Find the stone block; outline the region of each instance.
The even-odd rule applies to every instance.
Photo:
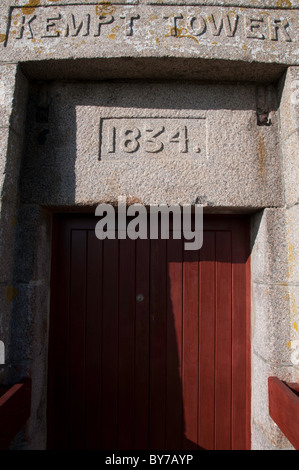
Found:
[[[30,205],[21,205],[18,211],[17,218],[15,246],[15,259],[13,276],[14,282],[21,283],[36,281],[50,282],[51,248],[51,216],[38,206]]]
[[[18,65],[16,72],[14,92],[13,103],[13,108],[11,117],[10,124],[14,131],[19,134],[22,138],[24,133],[26,113],[27,112],[28,90],[28,81],[21,69],[22,68]]]
[[[18,365],[29,366],[37,357],[42,355],[44,360],[46,360],[47,342],[49,307],[49,285],[42,283],[20,284],[14,284],[14,289],[15,293],[13,301],[10,323],[9,359],[11,366]]]
[[[0,67],[0,127],[7,127],[10,125],[11,115],[13,107],[13,102],[15,87],[15,79],[17,71],[17,64],[1,64]]]
[[[12,280],[14,260],[14,243],[16,220],[16,207],[12,204],[2,202],[1,206],[0,223],[0,254],[1,258],[0,271],[0,282],[8,284],[11,284]]]
[[[285,201],[288,206],[291,206],[298,203],[299,197],[298,181],[299,175],[298,165],[299,159],[298,155],[299,141],[299,126],[298,129],[293,131],[288,137],[281,141],[281,150],[283,158],[284,189]]]
[[[164,2],[146,2],[140,5],[133,0],[123,4],[117,2],[90,4],[83,2],[72,4],[61,2],[57,5],[44,2],[22,4],[16,3],[14,8],[10,9],[2,50],[2,60],[13,61],[34,61],[71,58],[94,57],[94,51],[97,50],[97,57],[148,57],[157,56],[180,57],[203,57],[210,60],[219,59],[244,62],[298,64],[297,43],[297,33],[298,10],[294,8],[282,9],[272,2],[270,10],[266,10],[266,5],[271,2],[258,2],[254,5],[242,2],[213,2],[209,5],[203,5],[198,2],[181,4]],[[2,13],[7,16],[7,6]]]
[[[294,334],[294,322],[298,320],[294,310],[299,299],[299,289],[292,288],[291,292],[288,286],[268,285],[253,283],[252,288],[252,319],[254,317],[252,331],[252,346],[255,352],[265,360],[274,366],[291,366],[291,355],[290,342]]]
[[[7,362],[8,352],[9,337],[9,333],[11,306],[11,296],[12,292],[11,287],[12,286],[2,283],[0,285],[0,340],[3,341],[5,348],[5,362]]]
[[[0,128],[0,180],[1,194],[3,193],[3,189],[5,178],[5,170],[7,163],[7,155],[9,143],[9,136],[10,132],[8,127],[4,128]]]
[[[7,36],[7,26],[9,22],[10,12],[10,7],[15,4],[15,0],[11,0],[13,1],[11,3],[10,0],[4,0],[1,2],[0,9],[0,47],[2,47],[6,40]]]
[[[22,146],[22,138],[10,127],[0,128],[0,177],[1,199],[0,230],[0,253],[1,257],[0,278],[0,282],[11,282],[12,278],[12,273],[14,254],[14,238],[15,228],[17,221],[17,211],[16,207],[18,202],[18,190],[19,172],[21,164]]]
[[[37,103],[30,103],[27,151],[25,156],[22,179],[22,200],[26,203],[38,203],[46,205],[92,205],[105,201],[117,201],[118,195],[124,195],[146,205],[163,202],[169,204],[179,203],[193,204],[201,200],[206,207],[251,208],[282,205],[282,193],[280,165],[277,147],[277,120],[274,108],[272,112],[273,126],[261,128],[257,125],[256,108],[256,89],[254,85],[223,85],[168,83],[164,84],[138,82],[129,84],[102,84],[76,85],[55,84],[48,89],[49,99],[48,122],[36,122]]]
[[[11,126],[18,134],[22,135],[23,131],[27,100],[27,91],[28,93],[27,81],[17,64],[0,64],[0,127],[7,127]]]
[[[299,236],[298,232],[299,214],[299,207],[297,204],[290,208],[286,212],[286,220],[287,224],[286,239],[288,246],[288,278],[289,282],[293,285],[298,285],[299,273]]]
[[[280,87],[281,91],[280,104],[279,109],[280,115],[281,135],[281,139],[285,140],[297,130],[299,129],[299,71],[297,67],[289,67],[284,77],[281,81]]]
[[[252,219],[252,225],[251,236],[252,240],[251,263],[251,275],[254,282],[267,284],[272,283],[285,285],[293,280],[292,274],[292,270],[289,263],[290,259],[289,253],[290,247],[288,243],[288,235],[290,228],[288,222],[288,218],[286,210],[282,208],[266,208],[265,210],[256,214]]]
[[[21,163],[23,147],[23,138],[19,135],[11,128],[0,128],[0,163],[1,193],[2,203],[16,204],[18,200],[18,185]]]
[[[282,158],[282,165],[284,176],[284,185],[285,201],[288,206],[298,203],[299,196],[298,189],[298,161],[299,131],[299,72],[297,67],[290,67],[281,84],[281,89],[282,89],[279,109],[280,117],[281,148]]]
[[[251,449],[251,450],[258,451],[273,451],[278,450],[277,446],[270,442],[267,438],[263,430],[259,425],[254,422],[253,422],[251,426],[252,430]],[[287,445],[286,449],[282,449],[280,447],[279,450],[291,450],[289,447],[289,443],[285,444]],[[274,426],[276,426],[275,424],[274,422]]]
[[[28,443],[27,443],[26,448],[30,450],[40,449],[41,450],[47,450],[47,392],[46,394],[47,386],[47,370],[44,365],[48,358],[47,345],[45,341],[45,348],[32,361],[30,365],[30,369],[33,379],[32,386],[34,389],[34,393],[32,396],[32,415],[36,416],[37,420],[30,420],[28,427],[27,436]]]

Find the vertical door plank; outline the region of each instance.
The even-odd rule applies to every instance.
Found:
[[[216,338],[215,377],[215,446],[216,450],[225,450],[230,449],[231,445],[231,340],[232,342],[231,333],[231,233],[218,231],[216,235]]]
[[[68,423],[69,409],[68,405],[69,397],[69,307],[70,289],[70,262],[71,236],[70,225],[60,218],[57,219],[54,236],[55,244],[53,247],[54,254],[51,285],[53,291],[51,301],[50,333],[49,354],[49,384],[48,397],[49,401],[48,406],[49,411],[48,416],[48,444],[50,449],[66,449],[68,445]]]
[[[136,239],[136,288],[135,295],[143,294],[144,300],[141,302],[136,302],[135,351],[135,441],[134,448],[138,450],[144,450],[148,449],[148,429],[149,391],[149,295],[150,267],[150,241]]]
[[[101,396],[101,347],[102,305],[102,272],[103,254],[102,252],[103,242],[97,239],[94,231],[88,231],[87,262],[86,291],[87,292],[86,301],[87,314],[86,321],[86,397],[85,401],[86,419],[85,448],[92,450],[100,449],[101,443],[100,426],[101,412],[100,408]]]
[[[183,276],[183,370],[182,379],[184,410],[184,426],[185,430],[184,437],[184,449],[195,449],[198,441],[198,368],[198,317],[199,283],[199,268],[198,257],[199,255],[197,251],[184,251]]]
[[[214,376],[215,372],[214,367],[215,356],[214,352],[215,344],[215,233],[207,230],[204,234],[204,240],[200,255],[200,315],[199,319],[200,323],[199,328],[200,367],[199,386],[199,395],[200,399],[199,406],[199,446],[207,450],[214,450],[214,444],[215,427],[214,418]]]
[[[69,449],[84,449],[85,409],[85,328],[86,306],[86,279],[87,235],[85,230],[72,230],[72,236],[71,267],[71,286],[70,309],[71,312],[69,333],[70,335],[70,366],[69,405],[70,409],[69,430]]]
[[[244,242],[247,248],[246,252],[247,256],[245,272],[244,273],[245,277],[242,281],[246,283],[246,297],[245,302],[246,314],[246,336],[244,340],[246,344],[246,360],[245,364],[246,372],[246,394],[244,398],[246,402],[246,414],[247,418],[246,423],[246,427],[244,431],[246,436],[246,450],[251,450],[251,381],[251,314],[250,316],[251,308],[251,275],[250,252],[250,227],[247,219],[244,223],[245,223],[245,237]]]
[[[118,409],[118,270],[119,266],[118,261],[118,240],[113,240],[105,239],[104,242],[103,260],[104,258],[103,295],[103,310],[102,333],[102,399],[102,416],[101,420],[102,434],[102,445],[103,449],[117,449]]]
[[[136,300],[135,295],[135,240],[126,239],[119,241],[119,349],[118,353],[119,369],[119,378],[118,385],[119,389],[118,406],[118,449],[132,449],[134,445],[134,382],[135,374],[134,370],[135,354],[135,304]]]
[[[165,444],[165,411],[166,389],[165,385],[166,371],[166,330],[167,296],[166,240],[151,240],[151,271],[150,286],[151,290],[150,309],[150,395],[149,418],[149,444],[151,449],[163,449]]]
[[[165,448],[171,450],[182,449],[183,441],[183,408],[182,385],[182,302],[183,298],[182,285],[183,276],[182,267],[182,255],[183,245],[182,240],[177,240],[169,239],[167,245],[168,282],[167,293],[168,302],[167,309],[167,357],[166,412],[166,435]]]
[[[247,334],[246,330],[247,326],[246,301],[247,294],[246,289],[246,265],[248,253],[244,241],[246,234],[244,234],[244,224],[235,224],[235,229],[233,233],[233,250],[232,254],[233,258],[232,281],[232,450],[246,450],[247,444],[245,431],[247,428],[247,370],[246,366],[247,347],[246,340]]]

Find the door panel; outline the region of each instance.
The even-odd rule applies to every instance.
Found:
[[[250,421],[249,298],[249,231],[246,217],[212,216],[204,218],[204,243],[200,251],[185,251],[182,240],[98,240],[95,235],[96,218],[92,215],[58,215],[56,219],[54,231],[49,356],[48,425],[48,448],[64,449],[249,449]]]
[[[172,450],[183,448],[183,429],[184,425],[183,416],[182,387],[182,366],[181,361],[183,340],[182,335],[183,315],[183,294],[182,290],[183,280],[183,247],[180,240],[170,240],[167,241],[167,259],[168,265],[167,288],[167,299],[169,300],[167,304],[167,325],[166,380],[166,389],[167,393],[165,423],[166,423],[165,438],[165,448]]]
[[[150,262],[150,244],[148,240],[136,240],[135,243],[136,248],[135,253],[136,265],[136,274],[135,278],[137,295],[142,292],[144,299],[142,302],[136,302],[135,307],[135,336],[134,340],[135,348],[135,357],[134,361],[135,367],[135,381],[134,388],[135,392],[134,407],[134,444],[133,448],[140,449],[148,449],[148,428],[149,418],[148,414],[149,400],[149,332],[150,328],[149,317],[149,292],[150,286],[149,282],[150,274],[149,268]]]

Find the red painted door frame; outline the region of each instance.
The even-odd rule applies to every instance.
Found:
[[[201,449],[250,449],[250,256],[249,219],[245,216],[204,216],[204,244],[199,252],[183,251],[181,240],[142,240],[98,241],[93,233],[97,219],[93,214],[78,215],[56,214],[53,226],[53,263],[52,268],[49,357],[48,416],[48,448],[75,449]],[[136,297],[140,292],[143,297],[139,302]]]

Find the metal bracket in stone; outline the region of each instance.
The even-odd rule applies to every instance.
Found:
[[[273,109],[272,96],[272,90],[270,86],[264,85],[258,85],[256,89],[256,95],[257,117],[257,126],[270,126],[272,123],[270,117],[269,119],[270,110]]]
[[[260,126],[270,126],[272,123],[271,119],[269,119],[269,112],[267,111],[257,111],[257,125]]]

